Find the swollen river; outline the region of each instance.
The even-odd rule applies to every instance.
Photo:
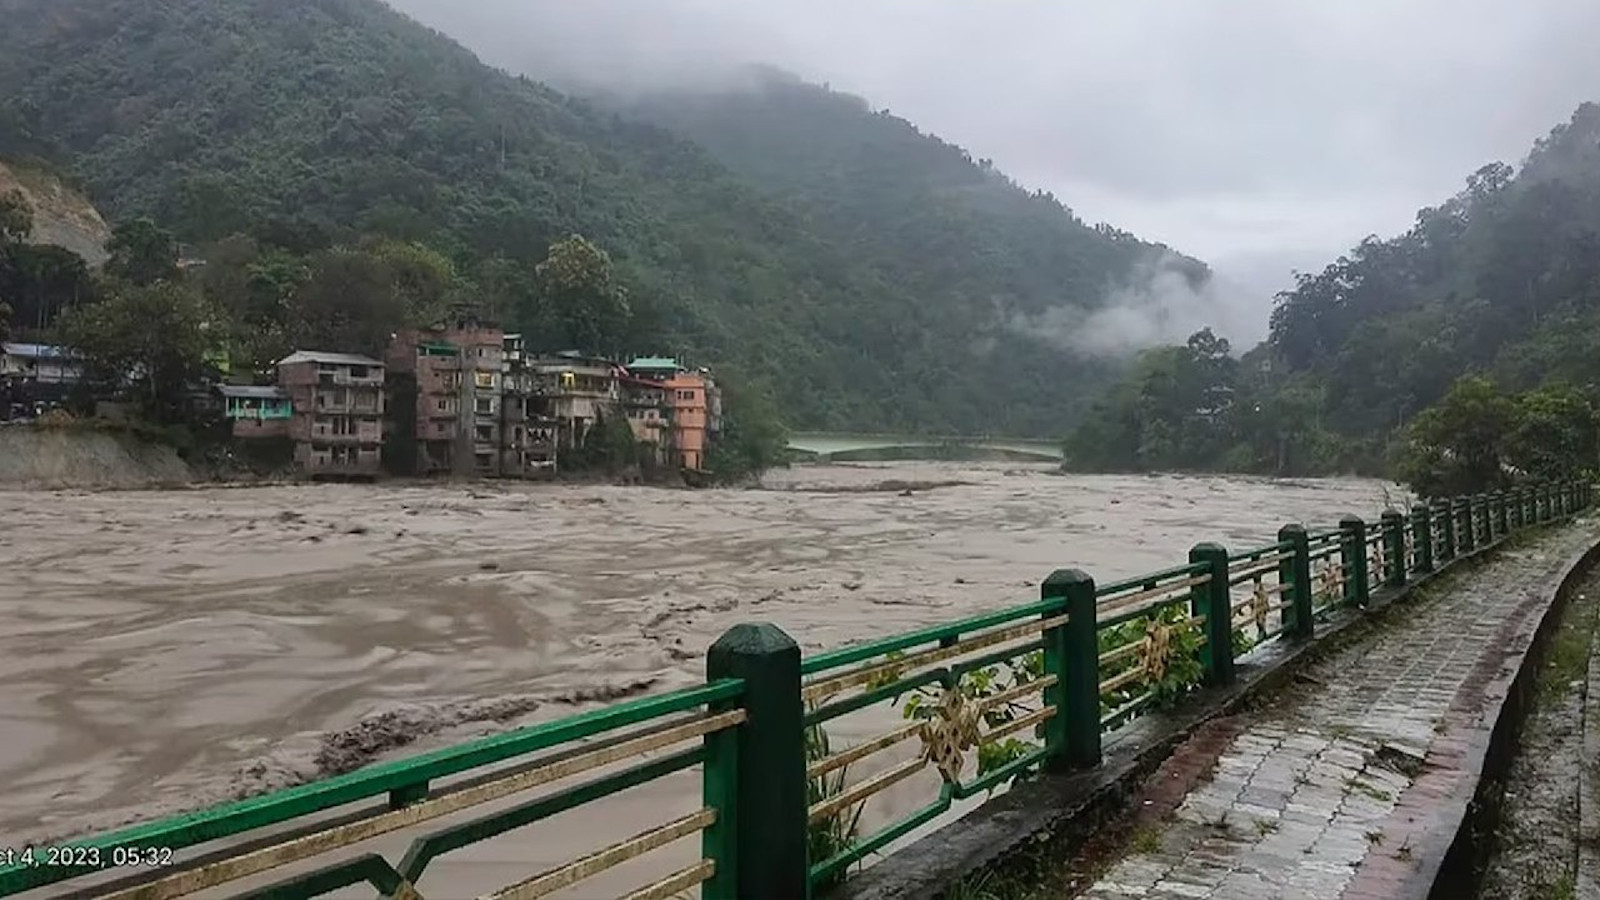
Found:
[[[705,647],[741,620],[776,622],[812,652],[1037,599],[1037,583],[1055,567],[1081,567],[1103,580],[1176,564],[1202,539],[1238,548],[1269,542],[1285,521],[1330,527],[1346,512],[1370,517],[1405,498],[1394,487],[1363,480],[1275,481],[1208,477],[1063,477],[1043,465],[892,463],[804,467],[773,473],[762,489],[695,492],[641,488],[536,485],[310,486],[105,493],[0,492],[0,663],[0,846],[68,838],[595,707],[599,702],[692,685],[703,676]],[[421,883],[429,899],[474,896],[698,808],[698,777],[684,773],[439,859]],[[562,896],[612,896],[695,858],[689,840]],[[887,481],[960,482],[911,493],[867,489]],[[371,843],[393,862],[411,837],[408,832]]]

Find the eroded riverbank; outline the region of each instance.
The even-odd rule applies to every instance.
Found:
[[[1170,565],[1201,539],[1244,545],[1269,541],[1280,523],[1301,518],[1329,525],[1345,512],[1374,514],[1388,502],[1383,484],[1358,480],[1288,482],[1200,477],[1061,477],[1041,466],[900,463],[802,468],[773,474],[766,490],[693,492],[593,486],[309,486],[110,493],[0,493],[3,628],[0,632],[1,769],[9,800],[0,811],[0,843],[76,834],[311,778],[379,757],[574,712],[601,700],[688,685],[701,679],[705,648],[728,626],[746,620],[775,621],[812,651],[1034,599],[1038,581],[1054,568],[1076,564],[1106,579]],[[926,491],[852,491],[891,480],[963,483]]]

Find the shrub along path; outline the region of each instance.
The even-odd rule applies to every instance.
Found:
[[[1470,796],[1477,780],[1467,750],[1492,727],[1490,716],[1571,559],[1594,542],[1600,524],[1586,518],[1503,549],[1485,564],[1446,575],[1391,610],[1382,626],[1311,664],[1296,685],[1250,715],[1217,757],[1213,772],[1187,792],[1171,816],[1154,830],[1140,829],[1129,854],[1112,865],[1081,897],[1102,900],[1131,898],[1216,898],[1220,900],[1363,900],[1406,896],[1427,857],[1435,864],[1461,819],[1440,814],[1441,799]]]

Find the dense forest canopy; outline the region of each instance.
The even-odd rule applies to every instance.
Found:
[[[900,122],[806,87],[769,95],[772,111],[733,97],[721,120],[758,132],[812,102],[818,109],[742,157],[722,140],[710,152],[660,126],[486,67],[459,45],[370,0],[0,0],[0,155],[39,157],[70,170],[115,222],[149,219],[192,248],[248,256],[258,271],[245,303],[267,303],[292,280],[297,304],[383,281],[397,265],[452,281],[454,298],[523,330],[547,349],[593,341],[591,349],[671,352],[736,371],[777,399],[784,419],[798,428],[1064,434],[1088,394],[1116,374],[1107,361],[1085,358],[1015,325],[1015,317],[1055,306],[1094,307],[1156,248],[1110,228],[1087,228],[1052,198],[1021,191],[985,164]],[[579,233],[611,256],[623,306],[583,317],[559,306],[538,270],[552,244]],[[752,165],[775,146],[788,148],[769,168]],[[304,323],[329,319],[327,311],[303,306]],[[1185,260],[1197,282],[1209,273]]]
[[[1318,273],[1298,274],[1296,288],[1278,296],[1267,343],[1245,355],[1238,367],[1214,367],[1211,390],[1232,396],[1231,413],[1221,420],[1209,415],[1208,394],[1192,384],[1178,391],[1162,367],[1199,371],[1206,358],[1189,347],[1149,352],[1126,381],[1099,401],[1071,443],[1072,462],[1084,468],[1212,468],[1281,473],[1396,470],[1424,491],[1487,484],[1521,473],[1551,474],[1594,465],[1592,409],[1600,391],[1600,214],[1600,106],[1590,103],[1537,143],[1519,169],[1495,162],[1470,175],[1463,190],[1439,206],[1421,210],[1412,229],[1387,241],[1371,236]],[[1557,421],[1556,409],[1576,418],[1555,445],[1541,444],[1536,423]]]

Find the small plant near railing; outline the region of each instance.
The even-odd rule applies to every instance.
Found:
[[[1153,621],[1172,630],[1168,633],[1169,646],[1165,668],[1154,679],[1133,683],[1100,695],[1100,712],[1102,716],[1135,700],[1147,692],[1152,695],[1152,706],[1167,707],[1199,685],[1204,675],[1204,667],[1200,656],[1201,636],[1198,628],[1182,627],[1191,614],[1183,604],[1172,604],[1151,615],[1101,630],[1098,637],[1100,654],[1106,653],[1146,639]],[[1102,680],[1110,679],[1144,663],[1141,655],[1136,654],[1113,662],[1099,674]]]
[[[851,848],[859,838],[859,823],[865,804],[857,803],[832,815],[808,825],[807,838],[809,860],[816,861],[829,859]],[[846,789],[849,766],[844,767],[807,779],[807,806],[812,806],[839,795]],[[820,723],[806,728],[804,735],[806,763],[810,766],[832,755],[831,742],[827,731]],[[842,868],[831,877],[819,883],[818,888],[828,887],[843,881],[849,872]]]

